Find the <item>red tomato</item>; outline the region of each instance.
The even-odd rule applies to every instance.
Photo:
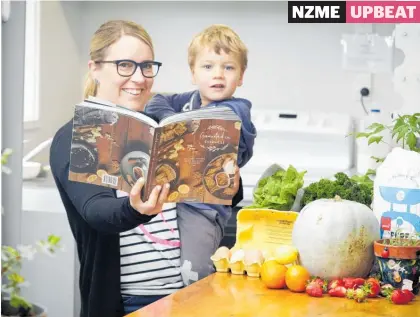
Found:
[[[387,247],[385,247],[383,251],[381,253],[381,257],[384,258],[388,258],[389,256],[389,251]]]

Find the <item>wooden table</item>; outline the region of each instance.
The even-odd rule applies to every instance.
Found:
[[[214,317],[311,317],[315,316],[332,317],[338,317],[342,316],[353,317],[420,317],[420,296],[416,296],[416,300],[407,305],[394,305],[384,298],[369,299],[364,303],[357,303],[353,300],[342,298],[334,298],[327,295],[322,298],[315,298],[302,293],[293,293],[288,290],[271,290],[266,288],[258,278],[222,273],[216,273],[154,303],[126,316],[127,317],[187,317],[191,316]]]

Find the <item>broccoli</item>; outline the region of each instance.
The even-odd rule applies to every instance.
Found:
[[[333,198],[337,195],[344,199],[358,202],[366,205],[370,207],[372,202],[373,192],[373,183],[369,177],[361,176],[356,176],[350,177],[344,173],[341,172],[334,174],[335,180],[322,179],[319,181],[311,184],[304,189],[305,191],[302,200],[302,207],[317,199],[329,199]]]
[[[340,173],[336,173],[335,176],[336,180],[336,184],[340,185],[344,185],[346,182],[350,181],[350,179],[347,174],[346,174],[342,172],[338,172]]]

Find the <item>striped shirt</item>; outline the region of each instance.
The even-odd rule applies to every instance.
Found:
[[[120,234],[121,274],[121,296],[164,295],[172,293],[180,289],[184,286],[181,274],[181,263],[179,240],[179,231],[177,221],[176,204],[164,204],[162,212],[154,217],[150,222]]]

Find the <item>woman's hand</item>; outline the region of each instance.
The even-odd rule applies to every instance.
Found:
[[[234,185],[232,189],[234,190],[236,196],[237,191],[238,192],[240,184],[240,170],[238,166],[235,167],[235,168]]]
[[[162,186],[159,185],[154,188],[151,193],[148,200],[146,202],[142,202],[140,193],[144,185],[144,178],[139,178],[133,187],[130,193],[130,205],[140,213],[146,215],[155,215],[161,212],[163,204],[166,200],[169,190],[170,184],[165,184]]]

